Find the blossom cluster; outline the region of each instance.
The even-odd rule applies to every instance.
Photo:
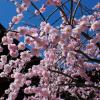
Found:
[[[17,0],[9,0],[15,3],[16,7],[17,15],[13,17],[11,22],[10,22],[8,30],[5,30],[4,34],[1,38],[0,45],[0,100],[99,100],[100,98],[100,42],[100,12],[99,10],[100,6],[99,2],[94,8],[98,10],[93,10],[95,11],[90,15],[85,15],[78,19],[71,16],[65,24],[65,18],[63,16],[64,21],[57,27],[52,26],[50,23],[43,21],[41,22],[39,27],[19,26],[16,28],[12,27],[16,24],[20,23],[20,22],[24,16],[23,12],[26,11],[31,4],[39,0],[23,0],[22,4],[18,3]],[[46,4],[61,7],[61,0],[47,0]],[[45,4],[39,10],[37,9],[39,13],[43,13],[46,9]],[[42,58],[40,52],[42,49],[44,53],[44,58]],[[20,42],[20,38],[24,35],[24,42]],[[75,5],[79,0],[72,0]],[[31,47],[31,51],[27,46],[27,45]],[[91,32],[95,34],[96,35],[91,35]],[[61,9],[62,13],[65,13],[62,11]],[[70,20],[71,17],[73,18]]]

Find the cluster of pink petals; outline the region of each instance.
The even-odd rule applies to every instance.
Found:
[[[18,14],[18,15],[13,17],[12,22],[16,24],[18,24],[21,20],[23,18],[23,14]]]
[[[94,15],[90,15],[84,16],[79,19],[73,19],[75,20],[74,27],[70,25],[66,25],[62,24],[59,26],[60,28],[52,26],[50,23],[42,22],[40,23],[40,27],[38,28],[23,26],[17,27],[17,29],[11,28],[10,29],[5,36],[2,37],[2,41],[0,45],[0,54],[1,52],[0,59],[0,78],[7,77],[9,80],[13,78],[13,82],[10,83],[9,88],[4,91],[8,96],[7,100],[16,100],[16,99],[19,94],[20,88],[24,94],[24,98],[23,100],[63,100],[60,96],[60,94],[64,91],[66,91],[73,96],[77,97],[77,94],[83,98],[84,100],[88,100],[88,96],[93,92],[95,95],[94,100],[99,100],[100,98],[100,94],[99,96],[100,90],[97,89],[100,88],[100,82],[93,82],[90,76],[85,72],[88,70],[90,71],[94,69],[98,72],[100,71],[100,63],[98,63],[98,58],[100,58],[100,47],[99,49],[98,44],[100,41],[100,31],[99,33],[100,26],[100,22],[99,18],[98,13],[95,13],[95,17]],[[17,9],[18,14],[12,18],[12,22],[13,24],[17,24],[21,21],[24,16],[23,15],[23,11],[27,10],[27,7],[31,4],[30,0],[23,0],[24,4],[23,2]],[[34,65],[34,62],[33,57],[39,57],[41,49],[45,50],[44,51],[44,59],[42,59],[38,65]],[[88,32],[86,31],[91,32],[91,29],[97,35],[88,37],[89,39],[90,40],[86,41],[80,36],[83,36],[83,33]],[[60,5],[61,1],[62,0],[48,0],[46,4],[51,4]],[[39,77],[40,79],[38,86],[32,86],[32,82],[34,77]],[[21,36],[24,36],[24,42],[21,42],[17,44],[14,43],[14,40],[19,41],[19,40]],[[2,54],[4,50],[2,46],[6,46],[8,49],[8,54],[6,55]],[[44,5],[40,8],[40,12],[43,13],[46,9]],[[30,50],[26,49],[26,44],[32,47],[32,49]],[[61,69],[62,66],[66,67],[64,68],[66,69]],[[80,81],[77,77],[81,77]],[[91,61],[93,61],[96,63],[91,63]],[[95,72],[91,74],[94,76]],[[75,3],[78,0],[74,0]],[[25,71],[27,67],[27,71],[25,73]],[[25,95],[29,95],[27,98]],[[35,94],[36,95],[32,95],[30,94]],[[32,1],[36,1],[38,0],[34,0]],[[89,34],[85,34],[86,36]],[[98,5],[97,8],[99,8]],[[59,94],[59,96],[56,95]],[[88,43],[83,43],[86,42]],[[79,82],[82,81],[81,83]]]

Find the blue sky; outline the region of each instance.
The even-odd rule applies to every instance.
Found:
[[[15,6],[11,3],[10,4],[9,0],[0,0],[0,23],[2,23],[7,29],[8,25],[8,24],[14,15],[16,15],[16,10]],[[39,25],[40,19],[41,18],[37,18],[35,17],[29,20],[30,16],[29,18],[30,14],[28,13],[24,13],[26,17],[25,18],[24,20],[29,21],[27,22],[31,23],[35,25]],[[100,2],[100,0],[82,0],[83,4],[87,5],[90,9],[92,7],[98,2]],[[47,8],[47,12],[43,14],[46,16],[51,13],[54,8],[53,5],[52,7],[49,7]],[[55,16],[54,16],[48,21],[51,22],[52,22],[54,19],[55,21],[58,15],[56,13]],[[44,2],[46,0],[40,0],[40,2],[35,4],[39,7],[41,7],[41,2]],[[34,11],[34,9],[32,8],[29,9],[32,11]]]

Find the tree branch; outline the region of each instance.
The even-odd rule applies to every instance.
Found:
[[[75,50],[76,52],[81,54],[87,58],[88,60],[93,62],[100,63],[100,60],[98,59],[92,58],[90,57],[82,51],[80,50]]]
[[[31,5],[38,11],[39,11],[40,15],[44,22],[45,20],[46,22],[45,18],[36,5],[31,1]]]
[[[71,79],[75,81],[75,79],[71,77],[71,76],[60,71],[53,70],[49,68],[48,70],[52,72],[54,72],[65,76],[70,78]]]
[[[100,89],[100,87],[98,86],[93,85],[95,84],[89,84],[89,85],[81,83],[75,84],[77,83],[67,83],[65,84],[58,84],[61,86],[66,86],[66,85],[70,86],[68,85],[72,86],[85,87],[92,87],[98,89]]]

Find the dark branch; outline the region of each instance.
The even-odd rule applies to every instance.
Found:
[[[45,20],[46,22],[45,18],[36,5],[31,1],[31,5],[38,11],[39,11],[40,15],[44,22]]]
[[[100,60],[98,59],[92,58],[90,57],[82,51],[80,50],[75,50],[76,52],[81,54],[87,58],[88,60],[96,63],[100,63]]]

